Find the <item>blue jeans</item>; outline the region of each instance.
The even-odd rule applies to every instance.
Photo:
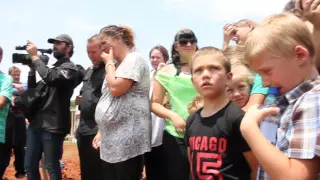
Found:
[[[44,154],[44,162],[45,166],[49,173],[50,180],[62,180],[61,171],[59,161],[61,153],[61,149],[63,144],[64,136],[63,134],[53,133],[47,132],[40,129],[35,128],[34,125],[30,124],[27,130],[27,144],[25,160],[25,167],[27,174],[28,180],[41,180],[39,170],[39,162],[42,156],[42,151]]]

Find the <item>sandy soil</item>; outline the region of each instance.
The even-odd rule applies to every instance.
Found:
[[[80,180],[80,168],[78,152],[77,147],[75,144],[67,143],[65,143],[64,148],[64,152],[62,161],[64,162],[65,166],[62,170],[63,176],[63,180]],[[9,167],[8,167],[4,176],[4,180],[16,180],[15,175],[14,177],[15,171],[15,170],[13,166],[14,157],[12,157],[11,160]],[[43,180],[44,180],[41,167],[40,166],[40,170],[42,177]],[[145,175],[145,171],[143,174],[143,180],[146,180]],[[22,180],[27,180],[27,178],[23,178]],[[49,180],[49,176],[48,179],[46,180]]]
[[[62,161],[64,162],[65,166],[62,170],[63,176],[63,180],[80,180],[80,170],[79,159],[78,155],[77,146],[72,144],[65,144],[64,147],[64,152]],[[15,175],[14,177],[15,171],[15,170],[13,166],[14,157],[12,157],[11,160],[9,167],[8,167],[4,176],[4,179],[7,180],[16,180]],[[22,180],[27,180],[27,178],[23,178]],[[42,170],[40,167],[40,172],[42,172]]]

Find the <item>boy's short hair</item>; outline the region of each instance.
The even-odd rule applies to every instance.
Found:
[[[283,58],[288,58],[292,57],[293,52],[296,45],[301,45],[308,49],[309,53],[310,59],[314,59],[315,53],[315,47],[314,47],[311,34],[309,30],[302,20],[291,14],[287,13],[282,13],[280,14],[272,15],[260,23],[249,35],[247,40],[245,44],[245,59],[249,61],[254,57],[255,57],[267,50],[274,55]]]
[[[190,72],[192,73],[193,66],[192,65],[194,60],[200,56],[213,55],[218,55],[221,59],[223,61],[223,65],[227,73],[229,73],[231,70],[231,66],[230,62],[224,55],[221,51],[220,49],[214,47],[208,46],[209,47],[204,47],[199,49],[193,56],[191,61],[190,62]]]

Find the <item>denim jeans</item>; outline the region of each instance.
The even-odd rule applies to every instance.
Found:
[[[44,160],[45,168],[49,171],[50,180],[62,180],[61,171],[59,161],[61,154],[61,146],[63,145],[64,135],[62,134],[48,132],[40,129],[35,128],[34,125],[30,124],[27,130],[27,146],[25,160],[25,167],[27,174],[28,180],[41,180],[39,170],[39,162],[42,156],[42,153],[44,153]]]

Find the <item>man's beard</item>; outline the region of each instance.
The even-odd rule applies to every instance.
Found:
[[[53,55],[57,60],[59,60],[65,57],[66,49],[63,49],[59,51],[56,49],[55,48]]]

